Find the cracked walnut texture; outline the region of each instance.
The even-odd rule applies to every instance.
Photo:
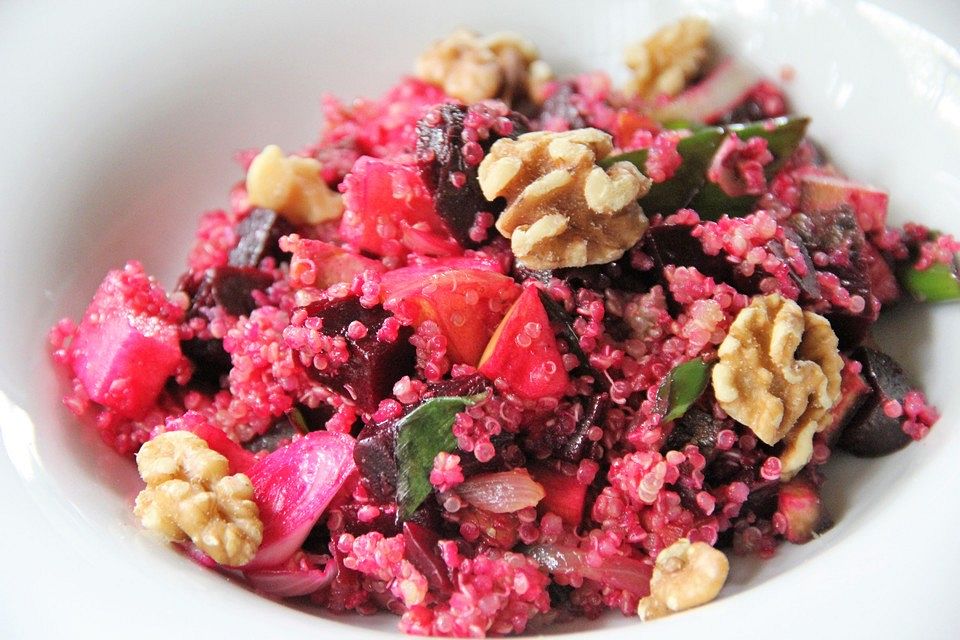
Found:
[[[503,196],[508,204],[495,225],[501,234],[510,239],[513,252],[521,263],[533,269],[548,269],[606,263],[618,259],[642,237],[648,222],[636,200],[649,190],[651,182],[630,162],[618,162],[605,169],[597,164],[613,150],[610,135],[596,129],[588,128],[558,133],[542,131],[525,134],[514,140],[503,138],[495,143],[480,165],[478,178],[484,195],[489,201]]]

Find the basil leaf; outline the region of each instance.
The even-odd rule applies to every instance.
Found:
[[[452,426],[457,414],[485,399],[486,394],[463,397],[437,397],[428,399],[400,419],[397,425],[398,430],[395,451],[398,470],[397,499],[401,517],[405,519],[411,517],[433,489],[429,477],[436,457],[441,451],[450,452],[456,447],[456,439],[452,433]]]
[[[662,213],[669,214],[687,205],[704,186],[709,165],[724,136],[724,129],[719,127],[708,127],[700,129],[677,143],[677,151],[682,159],[682,163],[670,179],[660,183],[653,184],[647,194],[638,200],[646,213]],[[641,172],[646,172],[645,165],[648,153],[647,149],[642,149],[604,159],[600,164],[606,168],[615,162],[622,161],[632,162]]]
[[[711,366],[701,359],[697,358],[678,365],[671,371],[658,388],[656,400],[658,412],[663,416],[662,421],[671,421],[683,416],[686,412],[705,390],[708,383]]]

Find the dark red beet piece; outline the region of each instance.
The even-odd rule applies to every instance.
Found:
[[[552,278],[557,278],[574,290],[585,288],[600,291],[611,287],[628,291],[647,291],[656,281],[649,272],[642,272],[631,265],[628,256],[607,264],[551,270],[534,270],[515,262],[511,275],[519,282],[531,278],[548,285]]]
[[[432,530],[414,522],[406,521],[403,525],[403,532],[405,545],[406,557],[427,580],[430,589],[440,596],[445,597],[452,593],[454,587],[445,564],[440,556],[437,546],[439,539],[438,535]]]
[[[417,159],[426,182],[434,191],[437,210],[455,239],[463,246],[475,246],[479,243],[469,236],[478,212],[484,211],[497,215],[502,209],[504,203],[490,203],[483,197],[477,178],[477,169],[482,158],[496,140],[502,137],[514,138],[530,129],[524,116],[510,110],[502,103],[491,101],[468,106],[441,103],[429,111],[417,124]]]
[[[280,262],[289,260],[290,254],[280,251],[278,242],[280,237],[294,232],[294,227],[274,211],[268,209],[258,208],[253,211],[237,225],[236,232],[239,239],[237,245],[230,252],[228,262],[229,266],[242,267],[256,267],[264,257],[271,256]]]
[[[569,129],[577,129],[587,127],[587,122],[585,116],[577,105],[578,95],[573,82],[565,82],[558,85],[551,95],[546,98],[538,115],[539,125],[565,123]]]
[[[392,420],[385,423],[365,426],[358,435],[354,453],[354,459],[364,485],[372,496],[380,502],[389,502],[394,500],[396,493],[398,470],[395,458],[395,452],[397,433],[397,420]]]
[[[226,266],[208,269],[192,299],[191,314],[204,307],[220,306],[228,313],[235,316],[248,315],[258,306],[252,295],[254,291],[265,291],[274,281],[271,275],[252,267],[239,267]]]
[[[851,370],[849,366],[845,366],[841,372],[841,397],[831,409],[831,422],[821,433],[825,443],[831,448],[835,445],[843,430],[873,393],[873,389],[866,381],[862,375]]]
[[[696,268],[701,274],[711,277],[716,281],[729,284],[741,292],[751,294],[760,293],[760,283],[768,274],[760,268],[750,277],[741,274],[723,251],[715,256],[706,254],[699,239],[691,235],[691,227],[683,225],[661,225],[648,230],[643,250],[655,260],[658,273],[662,274],[665,266],[672,265]],[[806,266],[806,272],[802,276],[793,268],[789,268],[789,276],[801,291],[801,302],[807,301],[812,302],[820,299],[821,291],[816,279],[813,262],[799,234],[789,229],[784,238],[796,245]],[[787,259],[787,252],[781,240],[774,239],[767,243],[766,249],[782,259]]]
[[[209,339],[193,338],[181,341],[180,345],[182,353],[194,364],[194,372],[189,384],[210,391],[214,391],[220,388],[220,381],[221,377],[228,374],[232,366],[230,355],[223,348],[222,339]]]
[[[350,354],[349,359],[332,374],[324,371],[313,371],[319,380],[353,399],[361,410],[367,412],[375,411],[380,401],[391,394],[394,383],[403,376],[414,373],[415,351],[409,340],[413,330],[403,326],[394,342],[384,342],[377,339],[377,333],[390,314],[379,306],[368,309],[362,306],[356,296],[340,299],[315,302],[305,308],[309,316],[322,318],[322,332],[327,335],[341,335],[347,340]],[[354,339],[348,336],[348,326],[356,320],[367,328],[366,336]]]
[[[841,350],[853,349],[862,341],[870,327],[878,317],[879,307],[872,293],[868,266],[864,253],[865,238],[854,213],[849,207],[843,206],[837,209],[809,214],[805,213],[795,214],[787,222],[797,233],[811,255],[820,252],[829,257],[829,263],[819,269],[837,276],[842,286],[853,296],[858,295],[867,302],[862,312],[855,313],[847,309],[836,308],[824,314],[838,336]]]
[[[911,439],[902,429],[903,417],[895,418],[888,416],[884,410],[885,403],[891,400],[902,402],[906,394],[914,388],[907,378],[905,373],[898,363],[886,354],[867,347],[861,347],[854,352],[853,357],[863,364],[863,375],[873,390],[873,394],[853,417],[839,437],[838,444],[841,448],[858,456],[873,457],[885,455],[901,449],[909,443]]]
[[[477,372],[469,375],[429,384],[424,397],[438,397],[471,396],[483,393],[488,387],[489,383],[485,377]]]
[[[274,424],[269,430],[246,443],[244,447],[250,451],[255,452],[264,451],[271,452],[275,450],[280,446],[288,443],[295,436],[302,433],[287,417],[283,417]]]
[[[377,532],[387,537],[394,536],[401,532],[397,522],[396,506],[392,504],[386,505],[380,505],[379,513],[372,519],[365,521],[360,519],[359,511],[364,505],[353,503],[343,505],[338,508],[342,519],[342,531],[357,536],[372,532]]]
[[[583,413],[578,421],[574,431],[560,449],[558,457],[563,460],[576,463],[580,461],[590,453],[596,443],[589,440],[588,433],[591,428],[602,423],[609,405],[609,394],[601,393],[592,396],[584,409]]]
[[[717,437],[722,424],[709,412],[697,406],[693,406],[680,418],[675,423],[662,448],[663,452],[674,450],[681,452],[686,445],[691,444],[695,445],[705,457],[710,458],[716,445]]]

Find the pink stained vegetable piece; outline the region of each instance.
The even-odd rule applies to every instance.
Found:
[[[341,282],[350,283],[354,277],[366,271],[371,270],[381,273],[386,270],[381,262],[348,251],[334,244],[318,240],[302,238],[295,233],[280,238],[279,245],[281,249],[292,254],[290,261],[290,283],[296,288],[309,287],[325,288]]]
[[[318,430],[306,435],[287,446],[277,450],[258,462],[249,472],[264,529],[262,546],[252,561],[244,566],[244,570],[267,569],[280,566],[300,548],[310,531],[346,480],[355,470],[353,455],[354,439],[348,435]]]
[[[252,587],[262,593],[283,598],[305,596],[322,589],[329,585],[337,575],[337,563],[330,559],[322,569],[280,569],[253,571],[247,571],[244,575]]]
[[[539,544],[529,548],[526,553],[551,574],[578,574],[586,578],[614,588],[626,590],[638,597],[644,597],[649,594],[649,584],[652,573],[651,563],[624,556],[613,556],[603,558],[598,566],[587,561],[588,552],[577,548],[553,544]]]
[[[728,58],[716,66],[705,79],[690,87],[671,100],[653,107],[653,115],[660,121],[679,119],[691,120],[697,122],[711,122],[729,111],[744,99],[757,84],[760,78],[756,72],[745,64]]]
[[[156,400],[167,379],[174,373],[182,359],[177,325],[184,311],[170,302],[162,288],[145,274],[141,264],[131,261],[123,269],[109,272],[98,289],[82,320],[70,349],[74,372],[90,398],[124,417],[139,418],[149,410]]]
[[[210,449],[219,453],[227,458],[231,474],[240,473],[248,473],[257,462],[257,458],[250,452],[232,440],[220,429],[205,421],[189,427],[190,431],[205,441]]]
[[[821,175],[806,175],[801,179],[800,196],[800,209],[807,213],[814,213],[833,210],[842,205],[848,205],[853,209],[858,223],[864,232],[883,230],[886,223],[888,204],[888,194],[875,188],[838,177]]]

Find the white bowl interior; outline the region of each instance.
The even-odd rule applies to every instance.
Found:
[[[454,5],[432,2],[291,5],[239,4],[220,1],[137,7],[9,7],[0,40],[1,85],[18,93],[0,127],[8,152],[0,160],[2,292],[0,350],[1,430],[8,461],[0,458],[0,479],[25,492],[89,568],[179,611],[225,610],[236,628],[302,631],[393,628],[394,618],[334,618],[332,623],[270,602],[189,563],[139,531],[129,508],[139,485],[132,463],[120,459],[61,407],[62,384],[46,358],[45,331],[61,315],[79,316],[105,271],[135,257],[170,286],[182,268],[199,211],[226,205],[227,191],[241,173],[230,157],[234,150],[276,142],[291,149],[313,140],[319,127],[319,96],[328,90],[342,96],[377,95],[408,69],[423,44],[462,23],[486,32],[510,28],[538,42],[545,58],[564,70],[617,69],[621,46],[678,15],[696,11],[713,19],[723,49],[753,62],[775,78],[785,64],[797,70],[787,92],[798,111],[813,115],[812,134],[850,175],[889,189],[894,220],[916,219],[947,230],[960,231],[954,212],[960,205],[960,65],[957,52],[896,14],[868,3],[720,1],[586,3],[494,2]],[[877,333],[879,343],[900,358],[946,417],[925,441],[880,461],[836,460],[828,468],[827,501],[839,524],[823,538],[802,547],[786,546],[768,563],[736,561],[729,585],[718,603],[650,626],[649,633],[709,630],[739,612],[755,621],[784,615],[802,601],[842,620],[846,608],[874,613],[880,631],[891,617],[880,559],[910,585],[904,601],[931,611],[946,610],[947,577],[920,576],[937,565],[923,554],[912,563],[892,551],[922,523],[927,543],[949,545],[945,530],[958,523],[956,504],[938,504],[936,491],[958,486],[946,452],[957,445],[960,402],[951,365],[960,360],[959,307],[895,310]],[[558,632],[637,624],[611,615],[600,622],[559,627]],[[939,561],[960,567],[956,544]],[[132,598],[121,589],[110,598]]]

